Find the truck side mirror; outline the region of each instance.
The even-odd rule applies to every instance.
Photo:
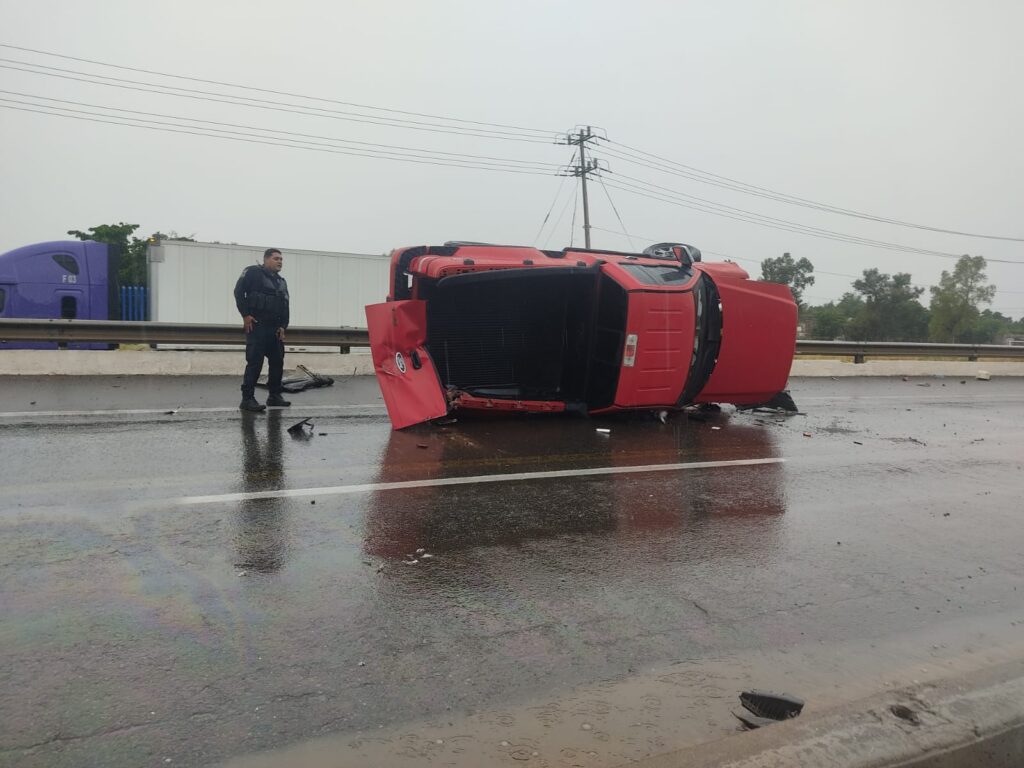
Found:
[[[701,261],[702,256],[700,250],[692,246],[681,244],[672,245],[672,252],[676,259],[684,267],[690,267],[692,263]]]

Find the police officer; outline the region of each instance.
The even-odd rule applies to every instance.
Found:
[[[265,250],[262,265],[253,265],[244,269],[234,288],[236,306],[243,319],[246,336],[246,366],[242,386],[242,400],[239,406],[241,410],[260,412],[267,408],[256,401],[254,388],[262,370],[264,357],[269,363],[267,406],[288,406],[292,403],[282,398],[282,382],[285,332],[289,323],[289,295],[286,280],[280,275],[283,265],[282,252],[275,248]]]

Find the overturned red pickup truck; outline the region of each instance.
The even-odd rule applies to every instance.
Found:
[[[696,247],[680,244],[658,244],[639,254],[587,249],[539,250],[533,248],[465,243],[400,248],[392,252],[391,289],[386,302],[365,307],[375,371],[395,430],[464,410],[495,412],[579,412],[595,414],[626,410],[672,410],[699,403],[726,403],[749,406],[770,402],[785,388],[795,347],[797,307],[787,286],[749,280],[747,272],[732,262],[705,263]]]

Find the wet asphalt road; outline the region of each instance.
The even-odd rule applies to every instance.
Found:
[[[922,638],[1024,611],[1024,473],[1024,380],[796,380],[791,385],[802,416],[727,412],[660,423],[649,419],[526,418],[391,431],[372,379],[350,379],[328,389],[294,395],[294,408],[256,416],[237,413],[235,379],[4,379],[0,423],[0,655],[0,765],[38,766],[204,765],[329,734],[391,732],[407,723],[525,706],[584,685],[625,678],[665,664],[706,663],[779,649]],[[566,476],[444,485],[438,479],[569,470]],[[571,475],[572,470],[683,464],[672,471]],[[307,415],[316,424],[310,436],[295,439],[285,428]],[[700,685],[710,699],[735,691],[709,675]],[[756,460],[770,463],[688,468],[689,463]],[[553,757],[542,765],[599,764],[597,750],[591,763]],[[645,744],[613,754],[638,757]],[[254,493],[298,491],[263,499]]]

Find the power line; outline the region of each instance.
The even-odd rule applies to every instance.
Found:
[[[720,207],[713,203],[693,202],[681,202],[679,197],[694,198],[679,193],[658,191],[655,185],[638,185],[613,179],[612,188],[698,211],[704,212],[742,222],[764,226],[769,228],[854,244],[913,253],[922,252],[931,255],[938,255],[956,258],[956,254],[949,254],[893,244],[876,243],[854,236],[847,236],[840,233],[831,234],[826,231],[793,222],[775,219],[751,212],[730,210],[726,207]]]
[[[228,133],[237,133],[233,131],[223,131],[219,128],[203,128],[203,126],[221,126],[229,128],[238,128],[289,137],[299,137],[305,139],[320,139],[344,145],[354,145],[425,154],[450,156],[456,158],[493,161],[504,164],[553,169],[561,167],[559,163],[551,163],[469,154],[335,138],[335,137],[278,130],[249,125],[205,120],[161,113],[156,113],[54,98],[0,89],[0,93],[21,96],[36,100],[88,107],[96,109],[150,117],[164,118],[181,122],[201,124],[200,128]],[[67,107],[36,103],[14,99],[0,99],[2,101],[28,106],[39,107],[95,116],[134,120],[138,122],[171,125],[175,124],[130,117],[78,110]],[[197,127],[192,124],[183,127]]]
[[[348,116],[356,122],[411,128],[417,124],[424,130],[428,125],[438,131],[489,138],[512,137],[511,131],[495,131],[491,128],[509,129],[524,135],[517,140],[528,140],[525,134],[534,134],[533,141],[546,137],[541,143],[554,138],[559,132],[552,130],[458,118],[440,115],[381,107],[298,93],[139,68],[0,42],[0,47],[99,66],[200,83],[359,108],[480,127],[466,132],[457,126],[445,126],[456,130],[450,132],[429,123],[330,110],[320,110]],[[831,213],[939,233],[1024,243],[1024,238],[974,233],[912,223],[823,203],[751,184],[680,163],[655,154],[598,136],[602,140],[621,149],[606,149],[614,157],[653,169],[747,194]],[[127,83],[179,90],[194,93],[273,104],[277,102],[123,79],[10,59],[0,60],[33,67]],[[20,69],[33,74],[56,76],[51,73]],[[284,106],[319,110],[319,108],[288,104]],[[164,91],[150,91],[164,95],[184,96]],[[85,80],[96,85],[112,85]]]
[[[623,149],[613,151],[619,159],[639,164],[644,164],[648,167],[701,182],[785,203],[865,220],[945,234],[1013,242],[1024,242],[1024,237],[996,235],[970,232],[914,223],[850,209],[804,198],[706,171],[604,138],[607,143]]]
[[[550,175],[549,173],[536,170],[503,167],[496,164],[474,163],[437,158],[421,159],[408,156],[391,156],[397,153],[374,153],[370,150],[356,151],[304,145],[283,140],[275,141],[267,140],[273,137],[245,138],[235,136],[209,133],[197,130],[188,130],[123,122],[112,119],[104,119],[0,104],[0,108],[90,122],[103,123],[128,127],[235,141],[352,156],[391,160],[428,165],[498,171],[528,175]]]
[[[283,104],[290,107],[296,107],[328,113],[375,119],[403,125],[437,126],[436,123],[366,114],[322,107],[294,104],[272,100],[187,88],[159,83],[153,83],[109,76],[0,57],[0,61],[36,68],[32,70],[20,70],[35,74],[48,75],[55,73],[63,73],[73,75],[80,75],[114,83],[125,83],[133,85],[154,87],[187,93],[208,95],[265,104]],[[441,126],[459,131],[470,131],[480,134],[490,134],[522,137],[521,133],[488,128],[464,128],[460,126]],[[556,136],[552,135],[549,140],[553,143]],[[49,70],[43,73],[34,70]]]
[[[631,186],[635,186],[647,190],[655,190],[659,193],[667,193],[673,197],[685,199],[720,210],[740,215],[753,217],[762,221],[794,227],[810,232],[842,238],[849,241],[869,245],[911,249],[916,252],[926,252],[932,255],[959,257],[955,254],[918,248],[854,235],[802,224],[798,222],[772,217],[681,192],[629,176],[616,174],[616,181]],[[628,182],[620,182],[623,178]]]
[[[566,198],[566,201],[562,208],[558,218],[548,233],[548,234],[541,248],[546,247],[551,237],[557,229],[561,221],[564,217],[565,213],[568,208],[569,203],[575,201],[576,197],[576,193],[580,182],[578,180],[573,190],[572,195]]]
[[[597,177],[603,189],[615,215],[621,227],[623,232],[629,241],[631,248],[635,250],[632,237],[630,236],[605,184],[602,176],[598,173]]]
[[[959,259],[961,254],[937,251],[853,236],[765,216],[740,209],[734,209],[714,203],[682,202],[679,197],[693,198],[673,191],[659,192],[657,186],[645,183],[641,186],[627,182],[619,183],[617,179],[609,179],[617,183],[608,185],[612,188],[674,205],[760,226],[841,242],[886,250],[955,259]],[[997,263],[1024,264],[1022,261],[990,258],[986,261]]]
[[[566,180],[569,177],[563,175],[562,180],[558,186],[556,193],[537,233],[537,234],[533,240],[534,246],[539,239],[540,236],[552,213],[559,197],[564,187]],[[576,158],[574,153],[573,159],[570,163]]]
[[[281,112],[404,129],[499,140],[546,144],[554,143],[543,139],[484,132],[452,126],[445,127],[413,124],[409,121],[402,121],[392,118],[379,118],[357,117],[341,111],[261,100],[256,100],[224,94],[194,95],[207,92],[177,93],[167,90],[168,86],[145,83],[141,85],[156,85],[152,88],[87,79],[95,76],[80,72],[83,77],[39,71],[0,63],[0,68],[97,85],[153,94]],[[252,101],[261,101],[265,103],[248,103]]]
[[[497,127],[550,136],[559,135],[559,131],[534,128],[498,123],[470,120],[418,112],[381,107],[285,91],[281,91],[229,82],[206,79],[122,65],[10,44],[0,43],[0,48],[15,50],[122,70],[220,86],[322,102],[372,110],[472,125]]]

